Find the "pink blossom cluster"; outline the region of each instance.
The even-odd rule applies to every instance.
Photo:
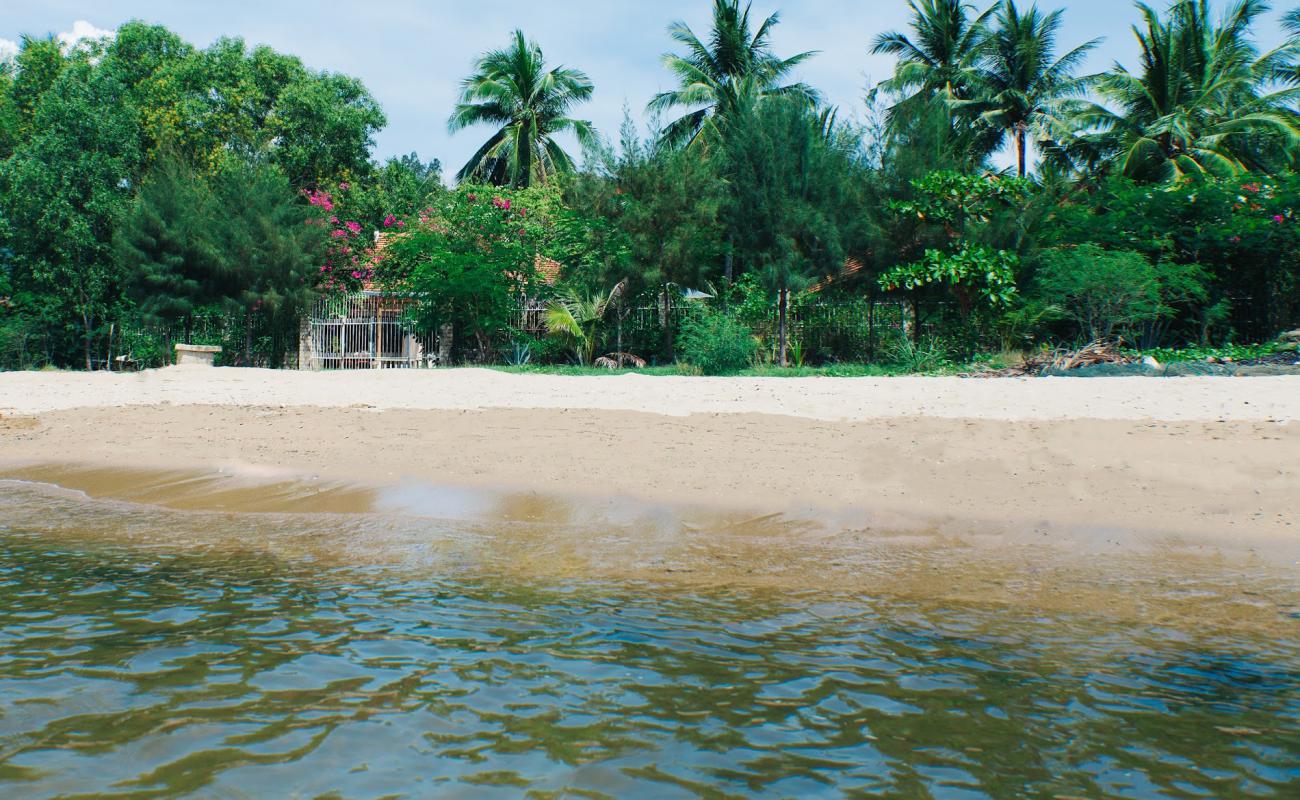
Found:
[[[334,207],[333,200],[329,194],[320,190],[308,190],[304,192],[311,206],[321,207],[326,212],[332,211]]]

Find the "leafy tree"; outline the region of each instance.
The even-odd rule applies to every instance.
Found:
[[[778,357],[782,366],[787,365],[789,295],[810,285],[817,279],[838,272],[854,242],[854,225],[858,219],[856,143],[846,136],[827,136],[815,114],[799,101],[769,102],[754,108],[726,129],[724,164],[731,192],[726,218],[740,266],[757,276],[777,305]]]
[[[1207,296],[1204,302],[1172,303],[1180,313],[1172,320],[1187,338],[1204,344],[1233,330],[1252,339],[1266,339],[1300,319],[1300,176],[1289,173],[1279,178],[1246,175],[1235,178],[1190,176],[1171,186],[1158,187],[1118,177],[1106,179],[1094,191],[1058,208],[1047,242],[1065,245],[1095,243],[1109,250],[1132,250],[1144,254],[1152,264],[1202,265]]]
[[[972,100],[958,102],[958,108],[977,115],[989,127],[1005,131],[1010,138],[1015,152],[1018,177],[1027,175],[1026,157],[1028,136],[1032,132],[1039,141],[1050,141],[1053,131],[1059,127],[1060,99],[1081,92],[1085,83],[1073,74],[1100,39],[1087,42],[1056,58],[1056,42],[1062,23],[1062,9],[1042,15],[1034,5],[1022,13],[1012,0],[1003,0],[987,36],[979,68],[969,77],[973,94]]]
[[[320,186],[338,180],[361,176],[368,170],[374,132],[383,127],[386,120],[378,104],[358,79],[335,73],[315,73],[304,70],[278,93],[264,132],[273,161],[284,173],[294,187]]]
[[[1300,142],[1300,123],[1292,107],[1297,91],[1294,87],[1270,90],[1277,66],[1296,54],[1300,44],[1294,37],[1282,49],[1261,57],[1249,39],[1251,27],[1268,6],[1260,0],[1242,0],[1233,4],[1220,21],[1214,21],[1208,0],[1177,0],[1164,19],[1149,6],[1138,4],[1143,23],[1133,29],[1140,48],[1139,71],[1131,72],[1119,64],[1096,80],[1095,89],[1106,104],[1080,102],[1075,105],[1067,130],[1060,136],[1076,159],[1128,177],[1149,181],[1163,181],[1189,174],[1234,175],[1251,169],[1273,173],[1293,157]],[[1071,140],[1063,134],[1078,133]]]
[[[228,271],[222,248],[225,241],[224,220],[216,207],[216,200],[203,177],[174,156],[161,162],[142,185],[114,234],[114,244],[118,263],[128,282],[130,292],[145,315],[171,321],[188,320],[200,308],[225,302],[237,295],[238,285]]]
[[[948,286],[956,296],[962,309],[968,314],[976,299],[995,305],[1008,305],[1016,292],[1016,270],[1020,262],[1015,255],[1003,250],[995,251],[985,246],[963,244],[954,252],[945,252],[935,249],[927,250],[920,261],[897,267],[881,276],[880,283],[885,290],[905,289],[912,290],[926,285],[937,284]]]
[[[425,163],[414,153],[398,158],[390,158],[383,164],[377,166],[362,178],[343,182],[335,187],[332,193],[347,210],[348,214],[362,224],[368,235],[374,231],[390,231],[396,228],[398,222],[417,213],[431,204],[444,190],[441,179],[441,166],[438,160]]]
[[[750,23],[750,3],[741,8],[739,0],[714,0],[712,26],[707,45],[683,22],[674,22],[668,29],[671,37],[686,48],[686,55],[666,54],[663,62],[679,82],[679,88],[657,94],[647,108],[656,114],[682,108],[691,110],[664,128],[664,143],[675,146],[695,141],[707,131],[709,136],[717,135],[717,121],[742,113],[747,105],[767,97],[800,98],[812,106],[817,100],[817,92],[803,83],[782,84],[796,67],[816,53],[810,50],[782,60],[772,53],[769,40],[772,29],[779,23],[779,14],[771,14],[753,30]]]
[[[230,276],[236,290],[231,298],[246,312],[244,363],[251,361],[253,317],[258,314],[273,320],[295,320],[309,308],[326,245],[325,227],[317,223],[310,207],[299,201],[288,179],[276,165],[263,162],[229,161],[213,179],[215,201],[212,238],[220,242],[221,273]],[[282,363],[281,355],[288,342],[274,341],[271,364]]]
[[[111,242],[115,220],[129,198],[130,178],[138,172],[139,131],[126,104],[127,89],[115,76],[83,59],[66,64],[41,98],[33,119],[32,134],[3,166],[3,202],[17,274],[15,282],[25,288],[26,306],[52,320],[76,321],[85,368],[93,367],[94,342],[101,328],[118,309],[123,281],[113,256]]]
[[[585,175],[570,187],[569,200],[590,218],[606,220],[620,233],[618,247],[626,249],[626,264],[620,264],[618,274],[609,275],[595,285],[608,286],[625,277],[630,278],[629,291],[635,292],[645,287],[657,287],[662,305],[663,356],[671,358],[673,349],[672,300],[676,289],[699,288],[716,279],[723,252],[722,208],[726,185],[712,163],[692,153],[666,146],[662,137],[652,135],[649,141],[640,141],[630,121],[625,121],[618,154],[607,148],[594,153],[590,160],[599,172]]]
[[[558,67],[548,70],[540,47],[517,29],[508,48],[486,52],[475,62],[475,72],[463,81],[460,100],[448,123],[453,133],[477,123],[500,126],[457,174],[457,180],[485,180],[494,184],[527,187],[536,182],[546,184],[552,175],[573,171],[573,161],[553,137],[560,132],[572,132],[583,146],[594,142],[595,134],[589,122],[568,116],[570,108],[591,98],[593,86],[586,74],[577,69]]]
[[[52,87],[69,60],[64,55],[58,41],[52,35],[46,38],[22,37],[20,48],[14,60],[16,72],[12,87],[12,101],[18,117],[19,132],[25,137],[30,135],[34,127],[37,108],[48,90]]]
[[[1037,287],[1040,295],[1064,310],[1090,340],[1109,340],[1119,331],[1132,328],[1160,317],[1166,311],[1161,302],[1160,280],[1150,261],[1142,254],[1131,251],[1107,251],[1092,243],[1047,253],[1037,276]]]
[[[439,197],[429,213],[405,226],[405,232],[388,243],[378,274],[381,283],[389,289],[407,294],[414,299],[416,318],[427,329],[453,328],[468,332],[475,338],[480,356],[486,358],[493,348],[492,336],[512,326],[520,298],[537,287],[536,258],[544,250],[545,220],[553,210],[554,197],[540,188],[512,192],[488,186],[464,185]]]

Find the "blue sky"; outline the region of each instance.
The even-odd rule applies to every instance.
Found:
[[[596,85],[595,98],[576,113],[593,121],[603,134],[615,136],[626,104],[640,121],[646,100],[672,83],[659,58],[671,45],[664,28],[679,18],[702,34],[708,29],[710,0],[553,0],[547,3],[386,0],[374,3],[283,0],[42,0],[38,3],[7,0],[0,21],[0,40],[17,41],[22,34],[40,35],[111,30],[132,17],[163,24],[201,47],[224,34],[298,55],[311,67],[348,73],[362,79],[384,108],[390,123],[377,137],[376,155],[383,157],[417,151],[423,159],[440,158],[448,175],[458,168],[489,132],[472,129],[450,136],[445,125],[460,82],[479,52],[504,45],[511,30],[521,28],[540,43],[549,61],[585,69]],[[890,74],[891,60],[868,54],[868,43],[878,32],[906,27],[908,14],[904,0],[754,0],[755,17],[779,10],[783,19],[772,37],[777,54],[821,50],[799,73],[847,114],[860,114],[865,86]],[[1039,0],[1040,9],[1066,8],[1062,47],[1072,47],[1091,38],[1106,37],[1090,59],[1089,70],[1100,70],[1116,60],[1132,66],[1136,49],[1129,29],[1137,17],[1130,0]],[[1282,36],[1276,23],[1281,5],[1256,29],[1263,47],[1275,46]]]

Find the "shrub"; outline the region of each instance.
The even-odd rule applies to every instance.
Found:
[[[684,321],[676,345],[679,358],[706,374],[718,375],[739,371],[751,366],[757,350],[757,344],[750,329],[733,316],[722,312],[708,311]]]
[[[915,341],[905,336],[889,351],[889,362],[910,373],[926,373],[939,371],[952,365],[948,348],[940,337],[932,335],[926,335]]]
[[[1156,270],[1143,254],[1126,250],[1108,251],[1092,243],[1053,251],[1045,255],[1036,281],[1042,299],[1063,309],[1080,327],[1083,333],[1092,340],[1110,339],[1119,332],[1156,320],[1163,314],[1160,283]]]

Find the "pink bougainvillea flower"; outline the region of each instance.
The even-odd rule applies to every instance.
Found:
[[[353,221],[349,221],[345,223],[346,228],[354,234],[359,234],[362,228],[360,223]]]
[[[331,237],[336,238],[342,238],[347,236],[347,232],[341,229],[336,229],[330,232]]]
[[[346,182],[340,183],[338,188],[342,191],[346,191],[350,188],[350,184]]]
[[[336,216],[331,216],[329,219],[330,223],[334,224],[338,224],[339,222],[338,217]]]
[[[387,228],[392,226],[397,223],[396,217],[392,214],[388,214],[383,221],[383,227]]]
[[[1274,223],[1280,224],[1284,221],[1284,217],[1281,215],[1274,215],[1272,219]]]
[[[405,221],[398,220],[396,223],[396,227],[400,228],[404,228],[405,223],[403,222]]]
[[[471,193],[467,195],[467,200],[470,202],[476,202],[477,198],[476,194]]]

